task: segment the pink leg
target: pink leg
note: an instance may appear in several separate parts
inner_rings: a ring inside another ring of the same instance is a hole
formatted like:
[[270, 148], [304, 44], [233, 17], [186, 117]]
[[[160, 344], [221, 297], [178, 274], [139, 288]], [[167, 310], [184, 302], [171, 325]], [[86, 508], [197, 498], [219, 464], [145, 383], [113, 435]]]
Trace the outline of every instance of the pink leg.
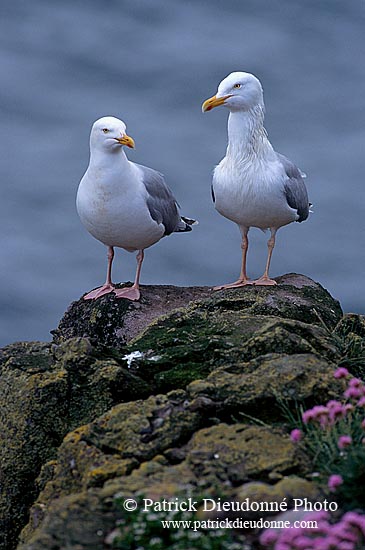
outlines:
[[263, 286], [273, 286], [277, 285], [277, 282], [269, 277], [269, 271], [272, 254], [275, 245], [275, 241], [276, 229], [271, 229], [271, 236], [268, 242], [268, 256], [265, 271], [263, 276], [253, 282], [254, 285]]
[[106, 281], [104, 285], [92, 291], [84, 296], [84, 300], [89, 300], [96, 299], [106, 294], [110, 293], [114, 290], [114, 286], [111, 279], [112, 264], [114, 256], [114, 251], [113, 247], [109, 246], [107, 255], [108, 259], [108, 263]]
[[144, 257], [144, 250], [140, 250], [137, 255], [137, 268], [136, 272], [135, 281], [132, 287], [128, 287], [120, 289], [114, 289], [114, 292], [117, 298], [123, 298], [128, 299], [132, 301], [137, 301], [140, 297], [139, 282], [141, 270], [142, 265]]
[[253, 282], [248, 279], [246, 269], [246, 265], [248, 246], [248, 229], [244, 228], [242, 231], [242, 244], [241, 242], [242, 255], [241, 272], [238, 280], [234, 282], [218, 286], [213, 288], [213, 290], [218, 290], [241, 287], [251, 284]]

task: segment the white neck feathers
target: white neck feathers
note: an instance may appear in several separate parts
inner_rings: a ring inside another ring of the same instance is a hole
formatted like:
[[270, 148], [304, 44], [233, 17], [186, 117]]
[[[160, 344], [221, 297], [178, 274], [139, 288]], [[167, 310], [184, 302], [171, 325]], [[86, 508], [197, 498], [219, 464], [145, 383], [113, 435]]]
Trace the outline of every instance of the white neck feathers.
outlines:
[[123, 149], [116, 147], [107, 151], [100, 149], [96, 147], [92, 147], [90, 154], [90, 161], [89, 166], [95, 168], [102, 168], [107, 169], [111, 167], [119, 166], [121, 170], [126, 170], [129, 165], [129, 161]]
[[263, 125], [264, 117], [264, 104], [255, 107], [248, 111], [238, 111], [230, 112], [228, 120], [228, 144], [226, 156], [234, 161], [242, 163], [254, 160], [254, 158], [261, 159], [272, 155], [273, 151], [272, 147], [267, 137], [266, 131]]

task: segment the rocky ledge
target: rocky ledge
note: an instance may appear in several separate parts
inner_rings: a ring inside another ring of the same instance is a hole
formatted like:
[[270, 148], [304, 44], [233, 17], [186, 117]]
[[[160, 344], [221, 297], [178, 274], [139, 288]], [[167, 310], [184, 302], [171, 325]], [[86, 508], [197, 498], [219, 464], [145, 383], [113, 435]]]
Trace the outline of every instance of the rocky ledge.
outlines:
[[318, 490], [309, 477], [308, 460], [289, 439], [284, 410], [301, 403], [309, 406], [338, 396], [343, 390], [343, 382], [332, 377], [336, 366], [353, 360], [365, 339], [364, 322], [360, 316], [343, 314], [339, 303], [320, 285], [302, 275], [291, 274], [278, 278], [278, 287], [249, 287], [212, 293], [208, 287], [181, 288], [168, 286], [142, 287], [142, 300], [137, 304], [107, 295], [94, 302], [80, 300], [71, 304], [56, 330], [52, 343], [24, 342], [9, 345], [0, 351], [0, 405], [2, 424], [0, 435], [0, 514], [1, 550], [95, 550], [109, 548], [135, 548], [132, 543], [119, 546], [115, 537], [117, 521], [127, 523], [126, 532], [133, 533], [134, 528], [120, 502], [120, 497], [164, 499], [185, 496], [241, 501], [248, 497], [260, 500], [280, 501], [284, 498], [318, 498]]

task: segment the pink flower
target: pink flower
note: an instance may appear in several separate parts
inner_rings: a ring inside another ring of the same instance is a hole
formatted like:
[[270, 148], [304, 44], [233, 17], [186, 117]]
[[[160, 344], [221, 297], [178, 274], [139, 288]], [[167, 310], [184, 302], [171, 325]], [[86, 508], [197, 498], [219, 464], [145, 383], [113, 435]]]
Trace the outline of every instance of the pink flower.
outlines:
[[337, 444], [339, 448], [339, 449], [343, 449], [346, 447], [351, 445], [352, 444], [352, 440], [351, 436], [347, 435], [343, 435], [339, 437]]
[[313, 410], [311, 409], [307, 409], [309, 410], [304, 411], [302, 415], [302, 419], [305, 424], [306, 424], [311, 421], [314, 417]]
[[290, 437], [292, 441], [292, 442], [297, 443], [302, 439], [303, 433], [300, 429], [293, 429], [291, 432]]
[[334, 550], [353, 550], [357, 547], [354, 546], [354, 542], [342, 541], [341, 541], [335, 546], [333, 546]]
[[[315, 520], [319, 523], [323, 523], [324, 526], [328, 521], [330, 517], [330, 513], [324, 510], [320, 510], [322, 511], [317, 511], [309, 512], [307, 516], [306, 515], [306, 519], [311, 520]], [[308, 530], [308, 528], [305, 529]]]
[[260, 543], [266, 546], [267, 546], [274, 544], [277, 540], [279, 535], [280, 534], [274, 531], [276, 530], [272, 530], [268, 529], [270, 530], [266, 530], [261, 534], [260, 539]]
[[348, 386], [351, 387], [362, 388], [364, 384], [363, 384], [362, 380], [361, 380], [357, 378], [353, 378], [349, 380]]
[[352, 526], [354, 526], [360, 530], [365, 537], [365, 516], [359, 514], [355, 512], [347, 512], [343, 517], [343, 521], [344, 521]]
[[335, 492], [337, 488], [343, 484], [343, 479], [341, 475], [333, 474], [329, 477], [328, 481], [328, 485], [329, 489], [333, 492]]
[[329, 409], [323, 405], [317, 405], [311, 409], [309, 409], [302, 414], [302, 419], [305, 425], [309, 422], [314, 421], [319, 422], [322, 428], [324, 428], [330, 424], [329, 413]]
[[347, 377], [349, 375], [349, 371], [344, 367], [339, 367], [334, 373], [334, 377], [338, 379]]
[[319, 421], [321, 426], [324, 427], [328, 425], [329, 421], [329, 416], [328, 418], [329, 410], [324, 405], [318, 405], [313, 407], [313, 408], [303, 412], [302, 417], [303, 422], [306, 424], [312, 420]]
[[327, 407], [326, 407], [323, 405], [317, 405], [312, 408], [313, 413], [318, 417], [322, 415], [327, 415], [328, 411]]
[[331, 533], [336, 536], [342, 541], [352, 542], [353, 543], [358, 542], [359, 537], [357, 532], [348, 525], [347, 525], [343, 519], [342, 519], [340, 523], [335, 524], [331, 526]]
[[321, 427], [325, 427], [330, 423], [329, 420], [329, 411], [326, 407], [322, 405], [318, 405], [318, 406], [313, 407], [314, 414], [316, 420], [319, 420]]
[[339, 405], [342, 406], [342, 403], [338, 401], [334, 400], [331, 400], [327, 402], [326, 407], [329, 408], [329, 409], [338, 407]]
[[344, 396], [347, 398], [356, 398], [361, 397], [363, 396], [363, 392], [360, 388], [355, 386], [351, 386], [344, 392]]
[[[268, 530], [263, 532], [260, 537], [261, 544], [268, 546], [273, 550], [354, 550], [360, 548], [359, 543], [362, 549], [364, 540], [362, 535], [365, 535], [365, 515], [361, 515], [355, 512], [348, 512], [336, 523], [329, 523], [330, 515], [326, 512], [315, 512], [306, 516], [307, 520], [317, 520], [318, 529], [301, 528], [289, 529], [285, 529], [280, 531]], [[330, 478], [338, 478], [342, 481], [341, 476], [334, 475]]]
[[357, 404], [358, 407], [365, 407], [365, 396], [361, 397]]
[[365, 430], [365, 418], [361, 423], [361, 428]]
[[296, 550], [307, 550], [311, 548], [312, 548], [312, 546], [310, 538], [304, 535], [302, 535], [298, 537], [292, 542], [296, 545], [295, 546]]
[[292, 550], [293, 547], [292, 546], [290, 543], [282, 542], [280, 540], [276, 543], [275, 548], [275, 550]]
[[345, 406], [341, 403], [337, 401], [331, 401], [327, 403], [327, 407], [329, 411], [329, 417], [333, 424], [337, 419], [342, 418], [347, 415], [346, 414], [346, 410]]

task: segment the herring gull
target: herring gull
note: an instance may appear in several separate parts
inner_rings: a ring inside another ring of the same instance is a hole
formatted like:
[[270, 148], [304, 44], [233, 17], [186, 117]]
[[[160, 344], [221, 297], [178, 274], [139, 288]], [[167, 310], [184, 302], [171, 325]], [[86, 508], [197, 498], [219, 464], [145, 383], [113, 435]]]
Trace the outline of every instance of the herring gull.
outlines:
[[[108, 263], [106, 281], [104, 285], [83, 296], [85, 300], [96, 299], [112, 291], [119, 298], [134, 300], [140, 299], [139, 280], [145, 249], [158, 242], [161, 238], [174, 232], [183, 232], [190, 231], [194, 220], [180, 216], [176, 200], [165, 182], [163, 175], [152, 169], [129, 161], [122, 146], [134, 147], [134, 140], [126, 134], [126, 126], [124, 122], [111, 116], [98, 119], [92, 126], [90, 138], [90, 158], [89, 165], [78, 187], [76, 206], [81, 221], [91, 235], [108, 247]], [[132, 287], [116, 289], [112, 282], [111, 273], [115, 247], [119, 247], [131, 252], [138, 251], [136, 276]]]
[[[203, 113], [223, 104], [229, 109], [228, 128], [228, 144], [226, 155], [214, 170], [212, 186], [213, 201], [218, 212], [238, 225], [242, 238], [242, 259], [240, 276], [237, 281], [217, 287], [214, 289], [233, 288], [252, 284], [259, 285], [277, 285], [276, 281], [269, 277], [269, 268], [277, 230], [281, 227], [295, 221], [302, 222], [308, 218], [310, 205], [305, 184], [303, 180], [304, 174], [286, 157], [274, 151], [263, 125], [265, 108], [261, 83], [253, 74], [242, 72], [232, 72], [219, 85], [216, 95], [206, 100], [202, 106]], [[264, 230], [269, 229], [271, 233], [268, 243], [268, 255], [264, 275], [253, 282], [247, 278], [246, 263], [248, 244], [248, 233], [251, 226]]]

